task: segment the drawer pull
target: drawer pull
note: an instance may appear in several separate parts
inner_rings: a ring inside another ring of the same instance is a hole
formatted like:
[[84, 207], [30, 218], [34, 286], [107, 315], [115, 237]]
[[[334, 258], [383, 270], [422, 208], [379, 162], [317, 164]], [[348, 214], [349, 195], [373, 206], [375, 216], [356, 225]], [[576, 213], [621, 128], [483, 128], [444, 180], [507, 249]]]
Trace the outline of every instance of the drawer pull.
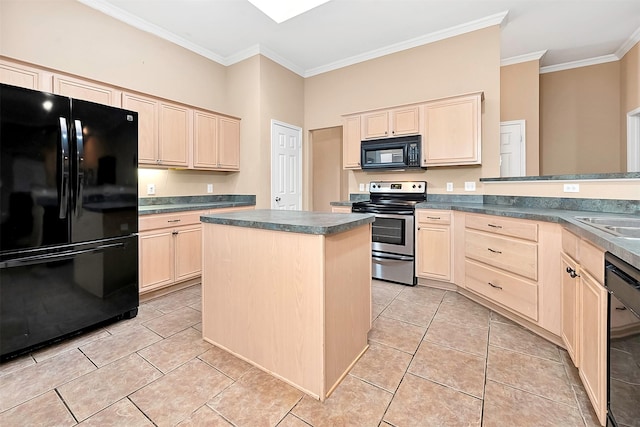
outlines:
[[174, 231], [173, 230], [172, 235], [176, 235], [180, 233], [178, 231]]
[[575, 269], [571, 268], [572, 267], [568, 267], [567, 266], [566, 271], [570, 276], [572, 278], [580, 277], [581, 276], [577, 274]]
[[428, 219], [435, 220], [439, 220], [442, 218], [438, 217], [435, 217], [427, 216]]
[[502, 252], [498, 250], [494, 250], [490, 248], [487, 248], [490, 252], [498, 254], [502, 254]]
[[488, 282], [489, 285], [494, 288], [501, 290], [504, 289], [500, 286], [496, 285], [492, 284], [494, 283]]
[[488, 226], [491, 227], [500, 229], [503, 227], [501, 226], [489, 223]]
[[181, 221], [181, 219], [176, 219], [172, 220], [167, 220], [168, 223], [176, 223]]

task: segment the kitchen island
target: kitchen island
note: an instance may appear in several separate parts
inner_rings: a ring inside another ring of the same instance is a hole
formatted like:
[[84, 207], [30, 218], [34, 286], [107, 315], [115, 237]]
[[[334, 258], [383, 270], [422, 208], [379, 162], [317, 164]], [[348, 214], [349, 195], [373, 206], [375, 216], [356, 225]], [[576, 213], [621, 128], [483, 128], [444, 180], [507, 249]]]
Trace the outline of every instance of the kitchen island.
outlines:
[[367, 335], [371, 325], [371, 227], [374, 217], [369, 214], [338, 214], [314, 212], [275, 210], [255, 210], [201, 216], [203, 231], [203, 338], [298, 388], [321, 401], [328, 397], [368, 347]]

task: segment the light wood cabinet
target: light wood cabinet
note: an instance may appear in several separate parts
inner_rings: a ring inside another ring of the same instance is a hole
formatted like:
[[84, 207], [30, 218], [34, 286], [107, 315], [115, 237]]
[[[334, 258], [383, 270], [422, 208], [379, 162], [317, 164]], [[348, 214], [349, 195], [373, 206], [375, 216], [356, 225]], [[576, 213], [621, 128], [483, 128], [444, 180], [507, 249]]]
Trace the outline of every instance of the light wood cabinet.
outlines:
[[415, 134], [420, 133], [420, 115], [421, 107], [416, 105], [378, 111], [366, 113], [361, 115], [362, 139], [372, 139]]
[[331, 208], [331, 212], [334, 213], [350, 213], [353, 211], [352, 210], [351, 206], [332, 206]]
[[55, 74], [53, 76], [53, 93], [78, 99], [116, 107], [121, 107], [121, 91], [113, 87], [67, 76]]
[[605, 425], [606, 420], [607, 336], [607, 312], [608, 308], [607, 291], [603, 285], [604, 279], [604, 251], [563, 228], [562, 235], [561, 273], [562, 277], [562, 339], [575, 365], [596, 414], [601, 424]]
[[228, 117], [221, 117], [219, 119], [218, 155], [218, 164], [217, 169], [224, 170], [239, 170], [240, 166], [240, 120]]
[[52, 92], [52, 73], [47, 71], [19, 63], [0, 59], [0, 82], [2, 83], [29, 89]]
[[158, 150], [158, 101], [154, 99], [130, 93], [124, 92], [122, 95], [122, 108], [138, 112], [138, 162], [141, 164], [156, 164], [160, 161]]
[[194, 110], [193, 168], [198, 169], [225, 170], [239, 170], [240, 120], [220, 116], [201, 110]]
[[183, 106], [166, 102], [160, 102], [159, 107], [159, 121], [158, 146], [159, 164], [166, 166], [176, 166], [189, 167], [189, 147], [192, 140], [191, 136], [192, 122], [192, 110]]
[[417, 222], [416, 237], [416, 275], [423, 278], [432, 279], [448, 282], [452, 280], [452, 250], [451, 227], [451, 212], [446, 211], [428, 210], [421, 209], [416, 211]]
[[343, 125], [343, 169], [361, 169], [360, 158], [361, 132], [361, 119], [360, 115], [356, 115], [345, 117]]
[[482, 136], [481, 105], [483, 93], [476, 93], [424, 103], [424, 123], [422, 147], [423, 161], [421, 166], [445, 166], [481, 164], [481, 142]]

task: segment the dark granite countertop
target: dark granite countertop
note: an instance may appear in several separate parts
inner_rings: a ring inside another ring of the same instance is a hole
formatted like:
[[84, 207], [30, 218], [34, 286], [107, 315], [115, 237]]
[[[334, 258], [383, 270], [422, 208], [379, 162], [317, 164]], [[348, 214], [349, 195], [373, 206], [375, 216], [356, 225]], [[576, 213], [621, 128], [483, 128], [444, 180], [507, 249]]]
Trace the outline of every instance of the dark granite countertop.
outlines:
[[201, 222], [271, 230], [277, 231], [303, 233], [307, 234], [326, 235], [344, 232], [359, 226], [374, 222], [374, 215], [357, 213], [345, 214], [340, 214], [320, 212], [277, 210], [248, 210], [244, 211], [205, 215], [201, 216]]
[[143, 215], [199, 210], [249, 206], [255, 206], [255, 195], [212, 195], [210, 196], [181, 196], [169, 197], [143, 198], [139, 199], [138, 214]]
[[576, 217], [629, 217], [638, 218], [638, 215], [626, 213], [596, 212], [590, 211], [508, 206], [487, 204], [446, 202], [424, 202], [415, 206], [419, 209], [443, 209], [500, 216], [558, 223], [565, 227], [575, 234], [588, 240], [640, 269], [640, 239], [631, 239], [618, 237], [577, 220]]

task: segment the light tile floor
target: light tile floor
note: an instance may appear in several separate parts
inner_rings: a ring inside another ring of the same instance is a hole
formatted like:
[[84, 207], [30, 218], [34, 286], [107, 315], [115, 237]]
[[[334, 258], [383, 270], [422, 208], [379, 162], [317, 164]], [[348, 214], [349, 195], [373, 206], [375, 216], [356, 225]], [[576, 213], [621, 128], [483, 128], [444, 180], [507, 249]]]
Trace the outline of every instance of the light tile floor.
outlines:
[[199, 285], [141, 304], [138, 317], [107, 326], [74, 339], [0, 365], [0, 426], [164, 426], [279, 426], [284, 427], [341, 426], [596, 426], [597, 422], [579, 378], [566, 352], [497, 314], [454, 292], [373, 281], [373, 325], [370, 335], [370, 348], [324, 404], [200, 339], [201, 294]]

